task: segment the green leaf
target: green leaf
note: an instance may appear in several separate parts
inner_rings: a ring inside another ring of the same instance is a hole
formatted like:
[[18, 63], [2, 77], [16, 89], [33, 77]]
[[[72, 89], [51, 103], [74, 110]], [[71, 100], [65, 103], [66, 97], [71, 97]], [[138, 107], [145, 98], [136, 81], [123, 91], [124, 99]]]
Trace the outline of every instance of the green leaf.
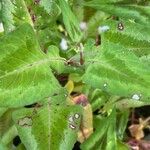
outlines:
[[55, 61], [55, 59], [50, 58], [43, 53], [40, 49], [38, 44], [33, 30], [30, 25], [23, 25], [15, 31], [1, 38], [0, 43], [0, 64], [1, 62], [0, 69], [0, 91], [1, 89], [0, 98], [0, 106], [11, 107], [16, 107], [21, 106], [28, 105], [41, 100], [45, 97], [51, 96], [55, 93], [59, 92], [60, 86], [57, 81], [54, 77], [49, 67], [50, 62]]
[[76, 17], [72, 12], [70, 8], [68, 3], [64, 0], [57, 0], [59, 1], [59, 5], [61, 9], [64, 23], [67, 31], [70, 37], [73, 42], [79, 42], [81, 39], [82, 34], [80, 29], [79, 27], [79, 23]]
[[[132, 21], [124, 21], [126, 20], [118, 21], [111, 20], [107, 21], [103, 21], [105, 22], [101, 23], [101, 26], [106, 25], [108, 25], [110, 28], [111, 29], [107, 32], [103, 34], [102, 42], [103, 41], [108, 41], [106, 40], [116, 43], [118, 43], [128, 48], [129, 51], [133, 51], [137, 56], [141, 56], [148, 55], [150, 52], [150, 38], [149, 34], [150, 32], [150, 28], [147, 26], [136, 23]], [[118, 24], [121, 23], [122, 23], [124, 29], [123, 30], [119, 30], [118, 28]]]
[[3, 150], [8, 150], [8, 148], [4, 145], [0, 143], [0, 149]]
[[14, 30], [15, 27], [14, 26], [13, 16], [12, 13], [14, 13], [14, 7], [11, 1], [12, 0], [2, 0], [1, 3], [1, 16], [3, 23], [6, 34], [7, 33], [13, 30]]
[[130, 148], [119, 140], [117, 142], [117, 149], [120, 150], [130, 150]]
[[147, 24], [148, 25], [149, 21], [150, 23], [149, 6], [138, 6], [133, 3], [131, 3], [131, 4], [125, 1], [119, 2], [115, 0], [114, 2], [112, 1], [105, 1], [93, 0], [88, 2], [87, 2], [83, 5], [87, 6], [106, 12], [107, 14], [111, 14], [111, 15], [120, 17], [121, 18], [132, 19], [139, 23], [143, 24]]
[[116, 137], [115, 124], [116, 120], [115, 116], [116, 114], [114, 109], [111, 114], [107, 117], [103, 117], [103, 118], [98, 117], [98, 116], [94, 118], [94, 126], [95, 130], [93, 134], [83, 143], [82, 142], [81, 146], [80, 146], [82, 150], [112, 150], [112, 149], [116, 150], [117, 148]]
[[108, 100], [108, 96], [110, 96], [108, 94], [99, 89], [95, 89], [92, 93], [92, 95], [90, 99], [91, 99], [91, 103], [90, 101], [92, 108], [92, 110], [95, 111], [105, 105]]
[[16, 28], [16, 26], [18, 26], [24, 23], [28, 23], [32, 25], [33, 25], [30, 15], [28, 12], [26, 5], [24, 1], [25, 0], [13, 0], [15, 1], [9, 0], [2, 0], [2, 5], [1, 14], [2, 20], [4, 27], [5, 33], [9, 33], [10, 32]]
[[150, 83], [150, 72], [149, 67], [140, 61], [140, 59], [133, 54], [134, 53], [125, 50], [127, 49], [123, 47], [118, 44], [116, 44], [105, 42], [102, 46], [101, 52], [95, 59], [91, 59], [91, 62], [93, 62], [93, 64], [89, 65], [88, 69], [87, 69], [85, 74], [83, 77], [83, 81], [92, 86], [93, 87], [100, 88], [105, 91], [106, 91], [111, 94], [121, 96], [131, 97], [135, 94], [139, 95], [139, 99], [146, 101], [148, 101], [148, 100], [150, 96], [149, 90], [150, 86], [149, 81]]
[[122, 140], [124, 136], [125, 128], [126, 130], [129, 116], [130, 113], [128, 109], [123, 111], [119, 113], [118, 112], [117, 119], [117, 132], [119, 139], [121, 139]]
[[61, 12], [60, 8], [59, 7], [56, 3], [56, 0], [41, 0], [39, 4], [40, 4], [49, 15], [54, 17], [58, 16]]
[[37, 141], [35, 139], [34, 135], [32, 133], [32, 127], [31, 129], [32, 122], [32, 118], [34, 110], [35, 109], [27, 109], [23, 108], [25, 109], [21, 109], [14, 111], [12, 116], [15, 123], [15, 125], [18, 131], [18, 134], [22, 142], [25, 146], [27, 150], [38, 150]]
[[[61, 59], [63, 60], [64, 59], [60, 57], [59, 53], [59, 49], [55, 46], [51, 45], [53, 46], [49, 46], [48, 49], [47, 54], [49, 57], [49, 58], [53, 57], [52, 58], [56, 60], [56, 61], [51, 63], [50, 65], [52, 69], [53, 69], [58, 73], [62, 73], [64, 69], [64, 63], [60, 62], [60, 58]], [[65, 62], [65, 59], [64, 60]]]
[[[68, 150], [72, 149], [73, 146], [77, 139], [77, 133], [79, 128], [81, 117], [81, 107], [79, 106], [60, 105], [62, 106], [46, 104], [48, 105], [46, 105], [41, 107], [41, 108], [29, 110], [30, 109], [21, 109], [13, 113], [13, 118], [15, 122], [21, 139], [27, 149], [28, 150], [40, 150], [47, 149]], [[75, 118], [75, 115], [78, 115], [79, 118]], [[73, 117], [73, 122], [71, 118], [71, 117]]]

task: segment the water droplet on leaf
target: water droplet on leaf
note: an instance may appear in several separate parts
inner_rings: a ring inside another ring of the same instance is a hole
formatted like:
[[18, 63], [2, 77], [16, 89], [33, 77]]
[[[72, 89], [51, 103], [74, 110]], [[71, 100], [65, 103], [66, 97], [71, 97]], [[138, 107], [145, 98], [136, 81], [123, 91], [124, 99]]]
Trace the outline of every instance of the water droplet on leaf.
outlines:
[[136, 94], [135, 93], [132, 97], [133, 100], [140, 100], [140, 95]]
[[102, 86], [107, 87], [107, 83], [103, 83], [105, 84]]
[[76, 129], [76, 126], [71, 124], [69, 124], [69, 127], [72, 129]]
[[71, 115], [68, 120], [70, 121], [68, 122], [74, 122], [73, 117]]
[[122, 22], [118, 23], [118, 30], [122, 30], [120, 31], [124, 30], [124, 26]]
[[77, 120], [80, 116], [80, 115], [76, 113], [74, 116]]

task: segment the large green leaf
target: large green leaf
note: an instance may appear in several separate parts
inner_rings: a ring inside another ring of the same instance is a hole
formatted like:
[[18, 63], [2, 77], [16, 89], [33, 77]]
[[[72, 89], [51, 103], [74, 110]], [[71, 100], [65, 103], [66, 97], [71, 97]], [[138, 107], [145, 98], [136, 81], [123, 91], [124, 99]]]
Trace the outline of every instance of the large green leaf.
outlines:
[[42, 100], [45, 97], [49, 97], [55, 93], [59, 92], [60, 86], [57, 81], [54, 77], [49, 67], [49, 62], [56, 61], [52, 57], [50, 58], [41, 51], [37, 42], [36, 37], [33, 30], [31, 26], [27, 24], [23, 25], [15, 31], [1, 38], [0, 43], [0, 106], [15, 107], [31, 104], [34, 102]]
[[132, 19], [142, 24], [147, 24], [147, 26], [150, 20], [149, 10], [149, 6], [139, 6], [141, 5], [137, 6], [136, 3], [136, 2], [122, 1], [121, 2], [114, 0], [116, 1], [106, 1], [102, 0], [102, 1], [97, 0], [93, 0], [88, 2], [87, 3], [86, 1], [85, 6], [89, 6], [98, 10], [100, 10], [112, 15], [117, 16], [122, 18], [131, 19]]
[[127, 49], [123, 47], [118, 44], [114, 44], [110, 42], [104, 42], [101, 48], [102, 48], [100, 53], [95, 59], [91, 59], [91, 62], [93, 62], [88, 68], [84, 76], [83, 77], [83, 81], [84, 81], [94, 87], [99, 88], [110, 93], [111, 94], [122, 96], [130, 97], [130, 98], [134, 95], [136, 95], [140, 97], [138, 98], [147, 101], [150, 97], [150, 92], [149, 94], [150, 84], [150, 71], [148, 65], [145, 64], [137, 57], [131, 52], [126, 50]]
[[[107, 40], [115, 43], [119, 43], [124, 46], [128, 48], [128, 50], [130, 50], [132, 51], [138, 56], [148, 55], [150, 52], [150, 35], [149, 37], [150, 32], [150, 28], [147, 26], [142, 25], [131, 21], [126, 21], [124, 20], [120, 21], [108, 20], [110, 21], [106, 21], [102, 23], [101, 22], [101, 26], [106, 25], [110, 27], [110, 30], [103, 35], [103, 39], [101, 39], [105, 41]], [[123, 30], [119, 30], [118, 28], [118, 24], [121, 23], [123, 26]]]
[[13, 114], [13, 117], [17, 127], [19, 134], [20, 137], [27, 150], [39, 150], [48, 149], [67, 150], [71, 150], [73, 146], [77, 139], [77, 133], [78, 131], [81, 118], [81, 114], [82, 110], [80, 106], [72, 106], [62, 105], [60, 106], [56, 105], [52, 105], [48, 104], [37, 109], [21, 109], [17, 111]]

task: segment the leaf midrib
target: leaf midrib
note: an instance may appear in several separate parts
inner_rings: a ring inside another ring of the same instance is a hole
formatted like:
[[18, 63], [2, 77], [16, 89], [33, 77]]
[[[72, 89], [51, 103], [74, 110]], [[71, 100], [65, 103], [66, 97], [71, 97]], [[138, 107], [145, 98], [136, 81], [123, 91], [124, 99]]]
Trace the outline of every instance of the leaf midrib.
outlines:
[[7, 74], [0, 76], [0, 79], [2, 79], [8, 76], [13, 75], [17, 73], [21, 73], [26, 70], [28, 70], [41, 65], [47, 64], [52, 61], [61, 61], [65, 62], [66, 60], [62, 58], [57, 57], [59, 58], [53, 57], [55, 58], [47, 58], [34, 62], [20, 67], [12, 71], [7, 73]]

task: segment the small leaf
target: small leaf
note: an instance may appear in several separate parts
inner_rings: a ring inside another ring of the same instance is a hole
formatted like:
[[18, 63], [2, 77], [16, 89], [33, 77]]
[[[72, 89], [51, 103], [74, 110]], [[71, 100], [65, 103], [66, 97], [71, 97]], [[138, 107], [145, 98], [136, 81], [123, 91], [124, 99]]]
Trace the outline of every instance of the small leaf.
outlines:
[[105, 117], [101, 118], [98, 117], [94, 118], [94, 126], [95, 130], [93, 134], [83, 143], [81, 145], [81, 149], [84, 150], [102, 150], [100, 149], [107, 150], [112, 150], [112, 149], [116, 150], [117, 148], [116, 139], [115, 122], [116, 122], [115, 117], [116, 114], [114, 110], [113, 110], [111, 114], [108, 117], [104, 118]]
[[65, 59], [61, 57], [60, 57], [59, 53], [59, 49], [55, 46], [52, 45], [48, 47], [48, 49], [47, 54], [50, 59], [54, 60], [54, 61], [50, 63], [51, 68], [55, 70], [55, 72], [56, 70], [58, 74], [59, 72], [59, 74], [63, 72], [64, 70], [64, 65], [63, 61], [65, 61]]
[[73, 42], [79, 42], [81, 38], [82, 34], [80, 29], [79, 27], [79, 23], [76, 17], [72, 12], [70, 8], [68, 3], [64, 0], [57, 0], [59, 1], [59, 5], [61, 9], [63, 17], [63, 19], [66, 29], [67, 30], [70, 37]]

